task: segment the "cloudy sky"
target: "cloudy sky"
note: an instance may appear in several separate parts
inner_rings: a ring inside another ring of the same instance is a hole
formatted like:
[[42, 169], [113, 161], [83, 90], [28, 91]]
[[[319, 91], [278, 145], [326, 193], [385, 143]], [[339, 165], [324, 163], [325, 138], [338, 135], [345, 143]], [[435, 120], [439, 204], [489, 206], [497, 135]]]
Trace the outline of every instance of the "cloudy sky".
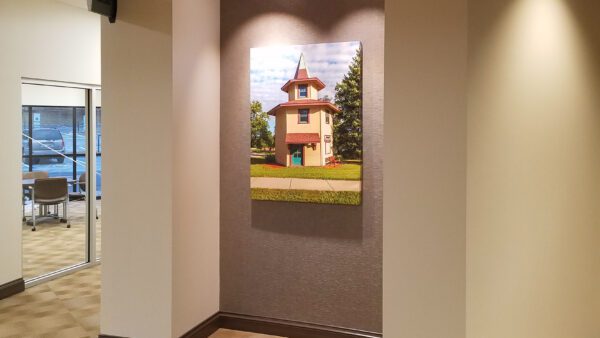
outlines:
[[[348, 68], [361, 43], [358, 42], [344, 42], [340, 43], [334, 43], [288, 46], [276, 46], [251, 49], [250, 62], [251, 100], [257, 100], [262, 103], [264, 111], [268, 111], [278, 104], [288, 100], [287, 94], [280, 89], [288, 80], [293, 78], [301, 53], [304, 53], [305, 60], [310, 73], [311, 77], [317, 77], [326, 84], [326, 88], [320, 91], [320, 97], [327, 95], [333, 99], [335, 95], [335, 85], [342, 80], [344, 75], [348, 72]], [[273, 128], [275, 118], [270, 118], [270, 127]]]

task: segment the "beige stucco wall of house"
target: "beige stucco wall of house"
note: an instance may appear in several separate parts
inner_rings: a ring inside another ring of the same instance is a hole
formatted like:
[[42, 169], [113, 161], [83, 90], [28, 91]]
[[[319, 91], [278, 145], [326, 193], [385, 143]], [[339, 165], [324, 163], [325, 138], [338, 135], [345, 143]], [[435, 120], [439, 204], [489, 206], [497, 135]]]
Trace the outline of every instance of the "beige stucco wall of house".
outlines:
[[287, 166], [289, 158], [288, 157], [288, 149], [285, 140], [286, 135], [287, 131], [285, 120], [285, 114], [281, 113], [276, 115], [275, 138], [275, 154], [277, 163], [283, 165]]
[[316, 85], [313, 84], [309, 85], [309, 89], [308, 91], [309, 95], [309, 99], [318, 99], [319, 94], [317, 93], [319, 92], [315, 86]]
[[316, 144], [313, 146], [309, 145], [305, 145], [304, 148], [304, 165], [307, 166], [321, 166], [322, 164], [321, 159], [321, 148], [320, 144]]
[[[298, 110], [303, 108], [293, 108], [287, 109], [285, 113], [286, 119], [285, 123], [288, 133], [318, 133], [323, 143], [322, 124], [324, 121], [323, 115], [326, 110], [320, 107], [309, 109], [309, 123], [304, 124], [298, 123]], [[325, 164], [322, 153], [320, 144], [317, 144], [314, 148], [309, 146], [304, 146], [304, 166], [320, 166]], [[287, 152], [287, 147], [285, 144], [285, 136], [276, 143], [276, 146], [283, 144]]]
[[298, 123], [298, 112], [302, 107], [286, 109], [286, 117], [287, 133], [320, 133], [321, 114], [322, 108], [318, 107], [314, 108], [310, 108], [309, 113], [309, 123], [304, 124]]
[[319, 107], [309, 109], [309, 123], [305, 124], [298, 123], [298, 110], [302, 108], [290, 108], [283, 112], [278, 113], [276, 117], [275, 138], [275, 154], [277, 163], [287, 166], [290, 165], [289, 152], [285, 139], [287, 133], [318, 133], [320, 136], [321, 144], [318, 144], [314, 147], [304, 146], [304, 166], [320, 166], [325, 164], [325, 158], [332, 154], [325, 154], [323, 145], [324, 139], [324, 135], [332, 135], [331, 125], [325, 124], [325, 119], [326, 109]]

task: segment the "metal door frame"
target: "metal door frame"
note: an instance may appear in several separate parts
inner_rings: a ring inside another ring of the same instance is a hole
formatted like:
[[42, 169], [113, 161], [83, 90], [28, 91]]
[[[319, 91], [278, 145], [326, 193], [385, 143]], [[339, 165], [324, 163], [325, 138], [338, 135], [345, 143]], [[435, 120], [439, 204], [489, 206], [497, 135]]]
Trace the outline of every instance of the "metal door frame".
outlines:
[[92, 266], [98, 265], [100, 261], [96, 254], [96, 156], [96, 103], [98, 99], [96, 93], [97, 90], [101, 90], [101, 86], [99, 85], [65, 82], [30, 78], [21, 78], [21, 84], [82, 89], [84, 89], [86, 94], [85, 102], [86, 122], [86, 152], [85, 156], [87, 165], [86, 170], [86, 221], [87, 229], [85, 250], [86, 248], [85, 261], [72, 266], [63, 268], [25, 281], [25, 286], [30, 287], [61, 277]]

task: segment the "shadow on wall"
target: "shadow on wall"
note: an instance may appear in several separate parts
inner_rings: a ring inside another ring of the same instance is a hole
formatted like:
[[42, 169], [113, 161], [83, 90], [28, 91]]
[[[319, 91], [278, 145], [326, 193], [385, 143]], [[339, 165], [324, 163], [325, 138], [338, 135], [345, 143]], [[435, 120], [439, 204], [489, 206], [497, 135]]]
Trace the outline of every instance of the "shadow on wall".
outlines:
[[[143, 27], [149, 30], [159, 32], [164, 34], [171, 35], [172, 31], [172, 0], [155, 0], [153, 1], [118, 1], [117, 23], [122, 23], [124, 22], [133, 25]], [[163, 13], [159, 16], [155, 15], [155, 13]], [[102, 21], [108, 20], [103, 16]]]
[[252, 201], [252, 227], [260, 230], [309, 237], [331, 238], [361, 241], [363, 236], [362, 217], [363, 212], [361, 206], [330, 205], [322, 204], [257, 201]]
[[[586, 46], [586, 56], [590, 58], [588, 65], [588, 69], [596, 74], [600, 74], [600, 32], [597, 28], [598, 13], [600, 12], [600, 2], [580, 1], [570, 1], [565, 4], [567, 5], [575, 19], [572, 21], [577, 24], [576, 28], [584, 43], [582, 45]], [[595, 88], [600, 85], [597, 81], [594, 85]], [[600, 78], [600, 76], [594, 78], [596, 79]]]
[[371, 8], [379, 10], [384, 7], [384, 0], [354, 0], [352, 6], [341, 6], [336, 8], [335, 11], [324, 10], [323, 7], [328, 7], [320, 1], [314, 0], [308, 1], [308, 6], [306, 0], [267, 1], [261, 0], [246, 0], [245, 5], [249, 8], [255, 9], [250, 11], [235, 10], [233, 13], [226, 13], [226, 16], [239, 24], [234, 27], [233, 31], [226, 29], [222, 29], [222, 41], [227, 41], [230, 36], [234, 35], [238, 28], [243, 27], [246, 22], [256, 19], [260, 14], [255, 10], [259, 8], [265, 14], [281, 13], [287, 16], [301, 18], [305, 21], [314, 25], [320, 33], [332, 30], [344, 17], [360, 11], [362, 9], [367, 9]]

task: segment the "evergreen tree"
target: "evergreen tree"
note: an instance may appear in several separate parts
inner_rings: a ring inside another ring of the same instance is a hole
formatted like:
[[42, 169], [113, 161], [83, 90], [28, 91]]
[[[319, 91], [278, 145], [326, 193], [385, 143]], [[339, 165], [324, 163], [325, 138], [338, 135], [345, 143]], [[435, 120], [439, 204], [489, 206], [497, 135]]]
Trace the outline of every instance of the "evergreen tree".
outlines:
[[262, 104], [258, 101], [252, 101], [250, 106], [251, 114], [251, 147], [253, 148], [262, 149], [266, 147], [273, 147], [274, 140], [271, 132], [268, 126], [268, 117], [267, 113], [262, 111]]
[[336, 84], [335, 91], [335, 103], [342, 111], [334, 115], [333, 121], [334, 137], [334, 151], [336, 155], [340, 155], [345, 159], [360, 159], [362, 155], [362, 48], [359, 47], [349, 67], [348, 72], [340, 83]]

